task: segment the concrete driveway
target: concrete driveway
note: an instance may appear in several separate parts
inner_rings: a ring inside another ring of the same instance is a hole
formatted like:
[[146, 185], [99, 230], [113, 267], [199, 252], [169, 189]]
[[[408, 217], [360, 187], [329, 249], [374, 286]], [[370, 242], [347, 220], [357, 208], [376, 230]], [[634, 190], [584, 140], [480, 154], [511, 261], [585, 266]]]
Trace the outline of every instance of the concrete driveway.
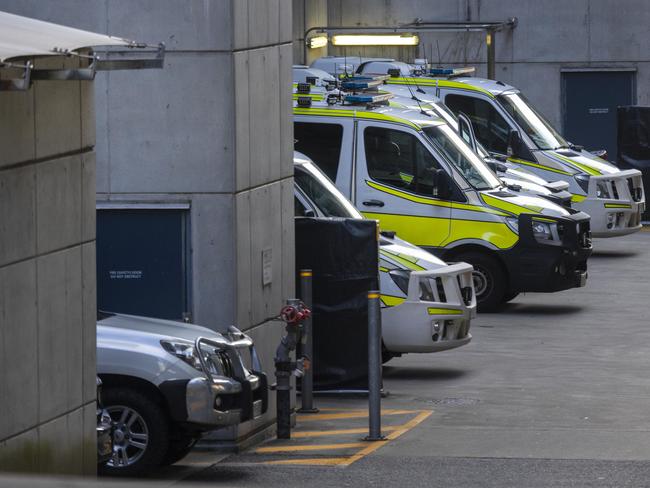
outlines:
[[[650, 290], [648, 274], [650, 267], [650, 232], [642, 232], [629, 237], [597, 241], [589, 265], [590, 275], [586, 288], [553, 294], [530, 294], [517, 297], [502, 313], [480, 315], [473, 325], [473, 343], [458, 350], [431, 355], [409, 355], [393, 360], [384, 367], [385, 385], [391, 395], [383, 401], [383, 408], [433, 412], [407, 432], [352, 463], [342, 466], [262, 464], [252, 451], [227, 458], [221, 463], [193, 475], [190, 480], [246, 486], [284, 487], [383, 486], [434, 486], [457, 487], [484, 486], [647, 486], [650, 482], [650, 366]], [[319, 405], [331, 408], [364, 409], [363, 399], [333, 400], [316, 399]]]

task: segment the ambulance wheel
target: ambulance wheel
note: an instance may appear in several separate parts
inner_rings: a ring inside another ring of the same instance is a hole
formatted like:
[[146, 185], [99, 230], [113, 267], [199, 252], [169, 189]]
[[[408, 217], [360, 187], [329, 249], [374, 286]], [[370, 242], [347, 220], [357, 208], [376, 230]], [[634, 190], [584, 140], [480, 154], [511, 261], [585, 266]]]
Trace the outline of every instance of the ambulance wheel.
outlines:
[[507, 277], [501, 265], [495, 258], [480, 252], [466, 252], [455, 256], [455, 260], [460, 261], [464, 261], [474, 266], [473, 277], [478, 309], [481, 312], [493, 311], [498, 309], [504, 302], [506, 294]]
[[397, 355], [387, 350], [382, 340], [382, 345], [381, 356], [382, 364], [386, 363], [395, 357], [397, 357]]

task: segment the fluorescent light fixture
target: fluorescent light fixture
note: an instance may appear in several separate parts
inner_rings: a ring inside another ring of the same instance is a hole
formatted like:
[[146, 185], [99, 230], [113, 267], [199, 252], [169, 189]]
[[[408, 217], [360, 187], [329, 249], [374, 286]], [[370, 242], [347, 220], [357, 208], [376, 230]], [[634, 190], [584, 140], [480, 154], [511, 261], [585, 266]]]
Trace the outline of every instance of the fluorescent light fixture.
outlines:
[[326, 47], [328, 43], [328, 40], [327, 36], [315, 36], [317, 37], [312, 37], [307, 40], [307, 44], [309, 48], [313, 49]]
[[371, 46], [375, 45], [394, 46], [414, 46], [419, 44], [419, 39], [418, 35], [406, 34], [376, 35], [356, 34], [336, 35], [332, 36], [332, 44], [336, 46]]

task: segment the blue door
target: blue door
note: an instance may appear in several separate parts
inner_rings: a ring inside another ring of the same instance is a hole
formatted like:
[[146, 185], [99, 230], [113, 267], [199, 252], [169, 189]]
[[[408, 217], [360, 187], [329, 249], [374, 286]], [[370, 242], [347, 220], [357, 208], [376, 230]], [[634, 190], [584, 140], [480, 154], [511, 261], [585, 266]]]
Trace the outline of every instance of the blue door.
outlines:
[[186, 234], [187, 210], [97, 210], [97, 298], [99, 310], [179, 320], [188, 316]]
[[583, 146], [588, 150], [606, 149], [609, 159], [614, 160], [617, 154], [617, 107], [621, 106], [632, 105], [636, 104], [635, 85], [635, 71], [594, 71], [574, 72], [568, 71], [562, 73], [563, 127], [563, 136], [572, 143]]

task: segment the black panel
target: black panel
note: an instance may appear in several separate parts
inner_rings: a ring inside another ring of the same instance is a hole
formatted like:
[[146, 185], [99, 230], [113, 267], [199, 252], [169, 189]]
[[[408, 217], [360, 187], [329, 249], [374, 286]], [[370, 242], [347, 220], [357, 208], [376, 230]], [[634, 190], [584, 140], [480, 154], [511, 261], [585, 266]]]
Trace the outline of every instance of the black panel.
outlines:
[[378, 288], [378, 251], [376, 222], [370, 220], [297, 218], [296, 223], [296, 269], [313, 269], [314, 388], [318, 390], [337, 388], [367, 388], [368, 347], [367, 332], [367, 291]]

